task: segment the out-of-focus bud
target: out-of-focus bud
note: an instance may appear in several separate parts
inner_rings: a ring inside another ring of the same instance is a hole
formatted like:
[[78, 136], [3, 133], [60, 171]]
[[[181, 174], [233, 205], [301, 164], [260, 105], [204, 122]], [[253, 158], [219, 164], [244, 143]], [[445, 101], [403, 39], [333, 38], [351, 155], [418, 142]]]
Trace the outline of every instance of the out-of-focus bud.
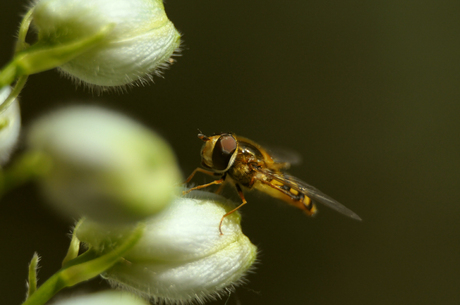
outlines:
[[137, 81], [143, 82], [151, 77], [155, 70], [167, 66], [171, 57], [180, 44], [180, 35], [166, 15], [162, 0], [93, 0], [89, 1], [73, 0], [39, 0], [35, 3], [33, 15], [33, 23], [38, 33], [40, 43], [47, 46], [68, 44], [96, 34], [108, 26], [114, 26], [108, 35], [96, 46], [64, 64], [59, 68], [78, 82], [107, 87], [114, 86], [123, 86]]
[[[144, 235], [132, 249], [125, 255], [125, 259], [105, 272], [102, 276], [115, 286], [124, 288], [154, 300], [160, 300], [176, 304], [182, 304], [192, 301], [202, 302], [208, 299], [213, 299], [231, 291], [233, 287], [241, 283], [244, 275], [250, 268], [256, 259], [257, 249], [241, 231], [240, 215], [237, 211], [225, 218], [222, 228], [223, 236], [219, 232], [219, 222], [224, 214], [234, 208], [234, 204], [222, 197], [211, 193], [196, 191], [187, 197], [178, 198], [165, 209], [145, 221], [146, 226]], [[105, 226], [92, 221], [85, 220], [76, 230], [76, 236], [101, 254], [111, 250], [129, 236], [133, 227], [123, 227]]]
[[181, 177], [173, 152], [167, 143], [155, 133], [129, 118], [115, 112], [96, 107], [86, 106], [73, 106], [56, 111], [36, 121], [30, 128], [28, 135], [29, 150], [46, 154], [51, 162], [51, 169], [40, 180], [43, 190], [52, 203], [60, 210], [74, 217], [85, 216], [91, 219], [106, 223], [124, 223], [140, 220], [162, 210], [172, 200]]
[[53, 303], [53, 305], [108, 305], [106, 304], [115, 305], [149, 305], [149, 303], [144, 300], [125, 292], [115, 291], [105, 291], [101, 292], [95, 293], [90, 294], [77, 296], [65, 299], [63, 299]]
[[[9, 157], [17, 142], [20, 133], [21, 125], [21, 120], [19, 104], [16, 98], [9, 106], [9, 107], [0, 113], [0, 165], [8, 161]], [[10, 93], [11, 89], [8, 85], [0, 89], [0, 105], [6, 100]]]

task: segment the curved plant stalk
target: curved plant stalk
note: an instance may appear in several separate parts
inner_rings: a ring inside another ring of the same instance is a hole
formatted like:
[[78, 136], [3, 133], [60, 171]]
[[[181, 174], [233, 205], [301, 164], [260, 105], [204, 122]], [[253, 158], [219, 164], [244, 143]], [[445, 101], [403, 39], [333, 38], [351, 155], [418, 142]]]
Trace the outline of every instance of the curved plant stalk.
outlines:
[[13, 89], [9, 95], [6, 99], [0, 106], [0, 113], [4, 112], [19, 95], [26, 83], [28, 78], [28, 74], [23, 76], [19, 77]]
[[33, 293], [22, 305], [43, 305], [56, 294], [56, 293], [64, 288], [73, 286], [84, 281], [86, 281], [97, 276], [124, 258], [121, 257], [136, 244], [143, 234], [144, 230], [144, 225], [139, 225], [128, 239], [117, 248], [101, 256], [97, 256], [93, 251], [89, 250], [84, 254], [67, 263], [64, 267], [57, 272]]
[[[104, 27], [95, 34], [83, 38], [66, 44], [52, 45], [40, 42], [29, 47], [27, 45], [23, 39], [25, 39], [26, 32], [25, 28], [30, 24], [30, 21], [23, 21], [24, 26], [21, 24], [20, 37], [17, 44], [15, 57], [0, 71], [0, 88], [10, 85], [17, 80], [15, 88], [5, 102], [0, 105], [0, 112], [4, 111], [19, 94], [25, 84], [28, 75], [38, 73], [58, 67], [71, 60], [101, 43], [106, 36], [113, 30], [115, 24], [110, 24]], [[25, 17], [29, 15], [30, 11]]]
[[[29, 45], [25, 40], [32, 21], [32, 16], [34, 9], [32, 8], [27, 12], [22, 21], [18, 33], [18, 37], [15, 48], [15, 55], [27, 49]], [[17, 98], [24, 87], [28, 77], [29, 76], [25, 75], [18, 78], [14, 87], [10, 94], [0, 107], [0, 113], [6, 110], [13, 101]], [[5, 79], [11, 78], [14, 71], [13, 69], [8, 69], [10, 70], [5, 71]], [[1, 71], [0, 74], [3, 74], [3, 71]], [[0, 85], [0, 88], [4, 86]]]
[[30, 45], [25, 42], [28, 31], [29, 31], [30, 25], [32, 21], [32, 15], [34, 11], [34, 8], [31, 8], [26, 14], [21, 22], [20, 27], [18, 33], [18, 37], [15, 48], [15, 54], [16, 54], [24, 50], [29, 47], [29, 46]]

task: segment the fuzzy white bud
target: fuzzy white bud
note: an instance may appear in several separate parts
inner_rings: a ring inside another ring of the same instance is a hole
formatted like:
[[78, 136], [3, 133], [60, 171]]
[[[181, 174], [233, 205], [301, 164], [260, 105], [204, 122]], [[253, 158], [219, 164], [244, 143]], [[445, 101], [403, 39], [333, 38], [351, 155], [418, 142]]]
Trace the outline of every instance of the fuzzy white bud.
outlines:
[[[219, 222], [224, 214], [234, 208], [234, 204], [222, 197], [211, 193], [196, 191], [191, 193], [190, 197], [178, 198], [161, 212], [145, 220], [145, 234], [134, 247], [125, 255], [125, 259], [108, 270], [103, 276], [115, 286], [119, 286], [153, 300], [159, 300], [174, 304], [182, 304], [192, 301], [202, 302], [208, 299], [213, 299], [231, 291], [234, 286], [240, 284], [244, 275], [250, 268], [256, 259], [257, 249], [242, 232], [240, 224], [241, 217], [237, 211], [225, 218], [222, 228], [223, 236], [219, 232]], [[108, 251], [124, 240], [131, 231], [132, 227], [123, 227], [105, 226], [95, 222], [85, 220], [78, 228], [76, 232], [78, 238], [100, 252]]]
[[70, 298], [62, 299], [53, 303], [53, 305], [108, 305], [106, 304], [115, 305], [149, 305], [146, 301], [130, 294], [117, 291], [104, 291], [90, 294], [75, 296]]
[[84, 216], [104, 223], [120, 223], [137, 221], [161, 210], [171, 201], [181, 177], [173, 152], [167, 143], [157, 135], [133, 120], [113, 111], [91, 106], [73, 106], [56, 111], [38, 120], [31, 126], [28, 136], [29, 150], [41, 152], [49, 157], [52, 166], [48, 173], [40, 180], [43, 190], [52, 203], [60, 210], [74, 216]]
[[[21, 119], [19, 103], [16, 98], [0, 115], [0, 164], [7, 162], [9, 158], [11, 153], [16, 145], [20, 133], [21, 125]], [[11, 89], [8, 85], [0, 89], [0, 105], [6, 100], [10, 93]]]
[[100, 86], [120, 86], [144, 80], [157, 69], [165, 66], [180, 44], [180, 35], [166, 15], [162, 0], [93, 0], [89, 1], [75, 0], [38, 0], [35, 5], [33, 15], [33, 24], [38, 32], [39, 40], [49, 45], [70, 43], [96, 33], [108, 26], [113, 25], [113, 29], [101, 43], [61, 66], [60, 69], [78, 81]]

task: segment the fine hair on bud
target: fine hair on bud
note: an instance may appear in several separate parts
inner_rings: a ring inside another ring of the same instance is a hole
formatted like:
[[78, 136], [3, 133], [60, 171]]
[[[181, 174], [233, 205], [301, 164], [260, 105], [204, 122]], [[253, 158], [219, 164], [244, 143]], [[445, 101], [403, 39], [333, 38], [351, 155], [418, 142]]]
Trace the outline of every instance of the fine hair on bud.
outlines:
[[38, 35], [38, 42], [51, 47], [55, 45], [70, 44], [110, 28], [102, 40], [93, 47], [59, 66], [59, 70], [74, 80], [77, 85], [82, 85], [94, 91], [99, 92], [110, 90], [124, 92], [128, 86], [140, 86], [152, 81], [153, 75], [161, 75], [161, 71], [174, 62], [172, 58], [178, 54], [181, 39], [181, 35], [168, 18], [162, 0], [93, 0], [89, 1], [73, 0], [38, 0], [34, 2], [32, 23]]
[[[102, 275], [112, 286], [124, 289], [156, 302], [170, 304], [203, 303], [208, 300], [219, 299], [231, 292], [237, 286], [245, 282], [245, 275], [251, 270], [257, 255], [257, 248], [241, 230], [241, 215], [237, 211], [225, 218], [222, 226], [223, 236], [219, 231], [219, 222], [223, 215], [233, 209], [236, 204], [218, 195], [195, 190], [185, 197], [177, 197], [168, 207], [144, 221], [145, 227], [144, 236], [124, 255], [124, 259], [106, 271]], [[92, 221], [84, 220], [76, 230], [76, 236], [88, 246], [102, 254], [108, 251], [127, 238], [134, 227], [107, 226]]]

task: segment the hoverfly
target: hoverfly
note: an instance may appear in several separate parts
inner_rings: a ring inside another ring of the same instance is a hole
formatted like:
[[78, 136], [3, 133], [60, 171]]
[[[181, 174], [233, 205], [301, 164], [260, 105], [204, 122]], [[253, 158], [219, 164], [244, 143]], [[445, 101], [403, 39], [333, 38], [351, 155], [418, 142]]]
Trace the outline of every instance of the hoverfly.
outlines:
[[197, 172], [219, 177], [218, 179], [206, 184], [195, 186], [182, 193], [186, 194], [193, 190], [201, 189], [213, 185], [221, 185], [225, 182], [233, 183], [242, 201], [240, 205], [223, 216], [219, 225], [220, 234], [223, 234], [221, 228], [224, 218], [237, 210], [247, 203], [243, 193], [243, 189], [256, 189], [286, 202], [291, 205], [301, 209], [309, 216], [313, 216], [316, 212], [315, 202], [321, 203], [345, 215], [357, 220], [362, 220], [358, 215], [335, 200], [326, 195], [314, 187], [282, 171], [290, 167], [290, 163], [277, 161], [260, 145], [246, 138], [238, 136], [232, 133], [223, 133], [209, 136], [199, 133], [198, 138], [205, 142], [201, 150], [202, 166], [195, 169], [185, 182], [187, 185]]

